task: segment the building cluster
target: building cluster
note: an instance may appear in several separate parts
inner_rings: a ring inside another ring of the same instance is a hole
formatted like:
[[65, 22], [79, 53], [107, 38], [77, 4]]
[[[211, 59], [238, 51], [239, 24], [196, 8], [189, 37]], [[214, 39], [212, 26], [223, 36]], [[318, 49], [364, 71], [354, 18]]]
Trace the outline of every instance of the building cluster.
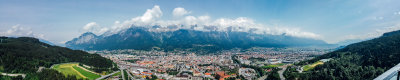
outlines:
[[[226, 73], [220, 69], [224, 68], [231, 69], [238, 68], [238, 65], [233, 63], [230, 55], [210, 55], [198, 56], [194, 54], [180, 55], [157, 56], [140, 56], [125, 54], [103, 54], [103, 56], [112, 60], [120, 66], [118, 67], [128, 70], [131, 74], [136, 75], [139, 77], [148, 76], [154, 75], [160, 78], [169, 79], [194, 79], [192, 78], [199, 79], [208, 78], [213, 79], [217, 75], [224, 76], [224, 78], [230, 77], [231, 74], [225, 74]], [[134, 62], [128, 60], [138, 60]], [[236, 77], [236, 74], [233, 75]]]
[[239, 75], [243, 76], [245, 79], [250, 80], [255, 78], [256, 76], [256, 71], [254, 69], [248, 68], [240, 68], [239, 71]]
[[[312, 56], [321, 55], [329, 50], [320, 50], [298, 49], [293, 49], [287, 48], [283, 49], [275, 48], [252, 48], [245, 50], [240, 50], [236, 49], [220, 51], [219, 54], [197, 55], [194, 53], [190, 53], [183, 51], [176, 51], [176, 53], [165, 52], [159, 51], [149, 51], [127, 50], [100, 51], [91, 51], [91, 53], [96, 53], [108, 58], [116, 63], [120, 68], [125, 70], [136, 79], [144, 79], [147, 77], [156, 76], [160, 79], [175, 80], [193, 80], [216, 79], [225, 79], [229, 78], [240, 79], [255, 79], [258, 74], [254, 69], [250, 68], [245, 68], [239, 65], [242, 64], [256, 66], [261, 67], [272, 64], [288, 64], [312, 58]], [[237, 59], [241, 64], [235, 63], [233, 58]]]

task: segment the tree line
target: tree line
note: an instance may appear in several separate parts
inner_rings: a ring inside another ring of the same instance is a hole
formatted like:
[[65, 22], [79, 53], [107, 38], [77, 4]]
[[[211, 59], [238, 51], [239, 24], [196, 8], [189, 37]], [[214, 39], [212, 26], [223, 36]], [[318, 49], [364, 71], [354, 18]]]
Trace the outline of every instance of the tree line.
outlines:
[[[114, 63], [112, 61], [101, 56], [97, 54], [90, 54], [86, 52], [79, 50], [72, 50], [64, 47], [54, 46], [41, 42], [37, 39], [29, 37], [9, 38], [11, 37], [0, 37], [1, 41], [0, 46], [0, 68], [1, 66], [0, 72], [11, 73], [20, 73], [29, 74], [26, 76], [35, 76], [35, 78], [40, 78], [38, 79], [42, 80], [46, 78], [38, 74], [46, 74], [45, 76], [51, 76], [47, 74], [54, 73], [53, 77], [54, 76], [58, 77], [63, 75], [59, 75], [55, 72], [51, 70], [46, 70], [41, 73], [36, 73], [39, 67], [43, 66], [48, 68], [54, 64], [72, 62], [78, 62], [87, 65], [95, 67], [95, 69], [110, 69]], [[63, 77], [68, 79], [70, 77]]]
[[400, 63], [399, 55], [400, 57], [400, 31], [396, 31], [392, 32], [386, 33], [383, 36], [373, 39], [353, 44], [347, 46], [341, 49], [323, 55], [310, 60], [300, 62], [296, 65], [300, 66], [318, 61], [318, 60], [328, 58], [332, 58], [332, 60], [327, 62], [322, 65], [318, 65], [312, 70], [305, 72], [301, 73], [297, 73], [293, 68], [288, 68], [285, 76], [290, 80], [296, 79], [305, 80], [330, 80], [334, 79], [345, 80], [371, 80], [383, 73], [383, 72]]

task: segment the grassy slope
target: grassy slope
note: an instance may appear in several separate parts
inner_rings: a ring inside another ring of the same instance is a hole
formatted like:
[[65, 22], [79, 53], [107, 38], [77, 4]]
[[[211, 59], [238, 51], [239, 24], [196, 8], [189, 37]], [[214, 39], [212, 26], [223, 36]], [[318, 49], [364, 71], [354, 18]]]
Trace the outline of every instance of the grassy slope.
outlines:
[[121, 75], [121, 72], [119, 72], [112, 75], [113, 76]]
[[53, 69], [57, 69], [56, 70], [61, 72], [62, 73], [67, 76], [68, 75], [73, 75], [77, 76], [78, 79], [86, 78], [92, 80], [93, 80], [102, 76], [95, 74], [94, 74], [84, 70], [76, 66], [79, 66], [78, 63], [68, 63], [66, 64], [60, 64], [53, 67]]
[[89, 72], [84, 70], [76, 66], [79, 66], [77, 65], [73, 66], [72, 67], [83, 75], [87, 77], [88, 79], [93, 80], [100, 77], [102, 76]]
[[323, 62], [319, 61], [315, 62], [316, 63], [306, 65], [303, 67], [304, 71], [307, 71], [313, 69], [315, 66], [323, 64]]
[[69, 75], [74, 75], [79, 79], [86, 78], [86, 77], [79, 73], [74, 70], [72, 66], [76, 65], [78, 64], [60, 64], [55, 66], [52, 68], [60, 72], [66, 76]]
[[265, 69], [277, 67], [285, 65], [286, 64], [281, 63], [279, 64], [272, 64], [265, 66], [261, 67], [263, 68], [267, 68]]

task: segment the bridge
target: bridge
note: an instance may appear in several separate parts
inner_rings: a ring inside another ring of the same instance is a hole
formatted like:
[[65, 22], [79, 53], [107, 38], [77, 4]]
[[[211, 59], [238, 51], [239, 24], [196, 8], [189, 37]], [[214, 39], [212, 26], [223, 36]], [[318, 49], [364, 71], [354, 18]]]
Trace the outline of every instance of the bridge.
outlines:
[[120, 72], [121, 71], [116, 71], [112, 73], [107, 75], [101, 76], [101, 77], [96, 79], [96, 80], [100, 80], [108, 77], [116, 73]]

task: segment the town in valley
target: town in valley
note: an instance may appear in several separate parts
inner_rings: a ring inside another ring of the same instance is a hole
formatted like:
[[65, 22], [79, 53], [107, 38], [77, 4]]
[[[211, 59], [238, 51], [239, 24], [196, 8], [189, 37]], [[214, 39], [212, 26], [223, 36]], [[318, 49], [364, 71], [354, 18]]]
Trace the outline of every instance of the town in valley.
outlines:
[[[182, 51], [166, 52], [154, 50], [147, 51], [139, 50], [125, 49], [127, 50], [115, 50], [107, 51], [109, 50], [95, 51], [87, 51], [90, 53], [94, 53], [99, 54], [104, 57], [109, 59], [116, 63], [120, 68], [128, 73], [129, 78], [133, 80], [150, 78], [155, 76], [159, 79], [176, 80], [193, 80], [216, 79], [240, 79], [255, 80], [261, 78], [265, 78], [268, 76], [262, 74], [269, 73], [274, 71], [278, 71], [283, 72], [287, 66], [300, 61], [312, 59], [313, 57], [321, 55], [328, 52], [332, 51], [332, 49], [318, 49], [296, 48], [253, 48], [244, 50], [236, 49], [226, 50], [220, 51], [214, 54], [210, 54], [200, 55], [190, 51]], [[119, 79], [120, 77], [116, 76], [115, 77], [111, 77], [108, 79]]]

